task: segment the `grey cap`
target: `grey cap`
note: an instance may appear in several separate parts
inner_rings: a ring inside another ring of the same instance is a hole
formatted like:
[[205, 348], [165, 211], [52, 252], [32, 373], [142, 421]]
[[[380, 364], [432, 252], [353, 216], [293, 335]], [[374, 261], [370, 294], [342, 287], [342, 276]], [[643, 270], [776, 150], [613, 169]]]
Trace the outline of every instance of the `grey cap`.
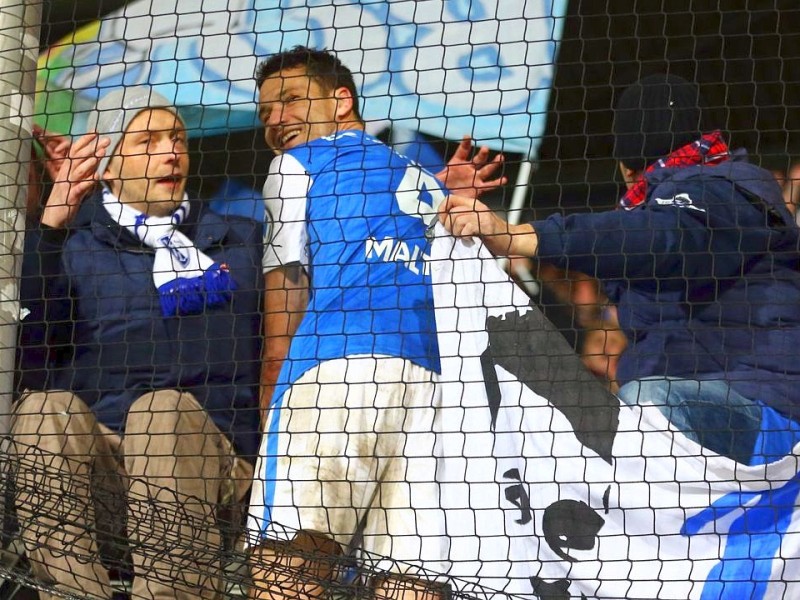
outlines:
[[93, 111], [89, 114], [87, 124], [88, 131], [95, 131], [101, 136], [109, 138], [110, 144], [105, 155], [98, 164], [97, 173], [102, 177], [125, 132], [133, 119], [142, 111], [153, 109], [164, 109], [170, 111], [183, 122], [175, 107], [165, 97], [146, 86], [136, 86], [116, 89], [101, 97]]

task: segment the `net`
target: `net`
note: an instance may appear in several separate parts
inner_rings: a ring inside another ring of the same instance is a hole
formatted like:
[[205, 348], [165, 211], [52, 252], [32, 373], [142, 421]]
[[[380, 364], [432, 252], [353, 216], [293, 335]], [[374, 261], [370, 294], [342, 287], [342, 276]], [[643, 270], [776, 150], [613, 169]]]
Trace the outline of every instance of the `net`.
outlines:
[[718, 2], [423, 0], [165, 0], [0, 2], [0, 161], [3, 234], [0, 238], [0, 411], [2, 516], [0, 598], [373, 598], [425, 600], [519, 598], [791, 598], [798, 594], [796, 505], [799, 492], [796, 347], [800, 340], [800, 296], [796, 90], [799, 9], [789, 0]]

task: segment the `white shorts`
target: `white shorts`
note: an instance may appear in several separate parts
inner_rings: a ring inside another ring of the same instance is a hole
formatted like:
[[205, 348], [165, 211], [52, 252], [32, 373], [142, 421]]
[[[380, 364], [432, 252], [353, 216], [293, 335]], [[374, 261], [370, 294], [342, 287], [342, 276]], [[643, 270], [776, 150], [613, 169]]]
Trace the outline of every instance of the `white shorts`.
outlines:
[[440, 573], [448, 551], [436, 472], [434, 421], [440, 398], [435, 374], [402, 358], [355, 356], [323, 363], [305, 373], [269, 411], [267, 431], [262, 440], [251, 499], [249, 528], [251, 545], [265, 539], [290, 540], [297, 530], [318, 531], [335, 539], [349, 555], [358, 549], [393, 560], [386, 569], [403, 572], [410, 569], [393, 561], [416, 564]]

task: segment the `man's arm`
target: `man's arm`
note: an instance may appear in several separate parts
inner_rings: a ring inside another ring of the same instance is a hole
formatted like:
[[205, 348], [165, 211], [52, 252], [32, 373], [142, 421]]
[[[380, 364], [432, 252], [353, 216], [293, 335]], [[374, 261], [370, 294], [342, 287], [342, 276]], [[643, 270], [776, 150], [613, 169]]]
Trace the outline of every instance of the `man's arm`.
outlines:
[[538, 243], [538, 236], [530, 224], [513, 225], [501, 218], [486, 205], [478, 200], [451, 194], [439, 209], [439, 219], [446, 229], [456, 237], [479, 237], [495, 256], [522, 256], [532, 258], [537, 255]]
[[303, 166], [291, 155], [283, 154], [271, 162], [263, 193], [265, 201], [266, 214], [270, 224], [264, 249], [263, 270], [265, 279], [264, 324], [265, 337], [261, 374], [260, 404], [262, 427], [265, 423], [266, 411], [270, 404], [283, 362], [287, 355], [291, 341], [306, 311], [309, 297], [309, 279], [304, 265], [308, 265], [306, 218], [307, 195], [311, 184], [310, 179]]
[[268, 271], [265, 275], [265, 294], [264, 323], [265, 331], [264, 350], [261, 374], [261, 386], [260, 403], [262, 427], [283, 362], [287, 355], [292, 338], [301, 322], [308, 304], [309, 290], [308, 277], [303, 267], [297, 262]]
[[74, 217], [84, 197], [94, 186], [97, 179], [96, 168], [108, 145], [108, 139], [99, 140], [95, 134], [87, 134], [71, 145], [62, 141], [53, 146], [46, 146], [46, 168], [55, 182], [45, 205], [41, 218], [42, 226], [26, 233], [20, 288], [20, 320], [16, 361], [22, 388], [45, 389], [48, 385], [49, 367], [62, 361], [69, 351], [72, 309], [67, 283], [62, 275], [61, 264], [61, 253], [68, 234], [67, 227]]

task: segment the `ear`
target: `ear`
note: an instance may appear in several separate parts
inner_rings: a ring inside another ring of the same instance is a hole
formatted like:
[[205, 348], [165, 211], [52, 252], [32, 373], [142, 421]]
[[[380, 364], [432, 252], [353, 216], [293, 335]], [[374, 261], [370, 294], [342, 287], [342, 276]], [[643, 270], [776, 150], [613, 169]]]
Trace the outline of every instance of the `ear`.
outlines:
[[335, 114], [337, 122], [350, 121], [354, 119], [353, 111], [354, 107], [354, 100], [350, 91], [344, 87], [340, 87], [333, 91], [336, 102]]
[[114, 174], [112, 168], [112, 161], [114, 161], [115, 157], [111, 157], [111, 158], [107, 164], [105, 169], [101, 176], [101, 180], [109, 181], [114, 179]]
[[116, 195], [119, 195], [119, 190], [120, 184], [118, 176], [119, 176], [119, 171], [114, 163], [115, 161], [119, 159], [118, 156], [112, 156], [107, 165], [105, 170], [99, 179]]

